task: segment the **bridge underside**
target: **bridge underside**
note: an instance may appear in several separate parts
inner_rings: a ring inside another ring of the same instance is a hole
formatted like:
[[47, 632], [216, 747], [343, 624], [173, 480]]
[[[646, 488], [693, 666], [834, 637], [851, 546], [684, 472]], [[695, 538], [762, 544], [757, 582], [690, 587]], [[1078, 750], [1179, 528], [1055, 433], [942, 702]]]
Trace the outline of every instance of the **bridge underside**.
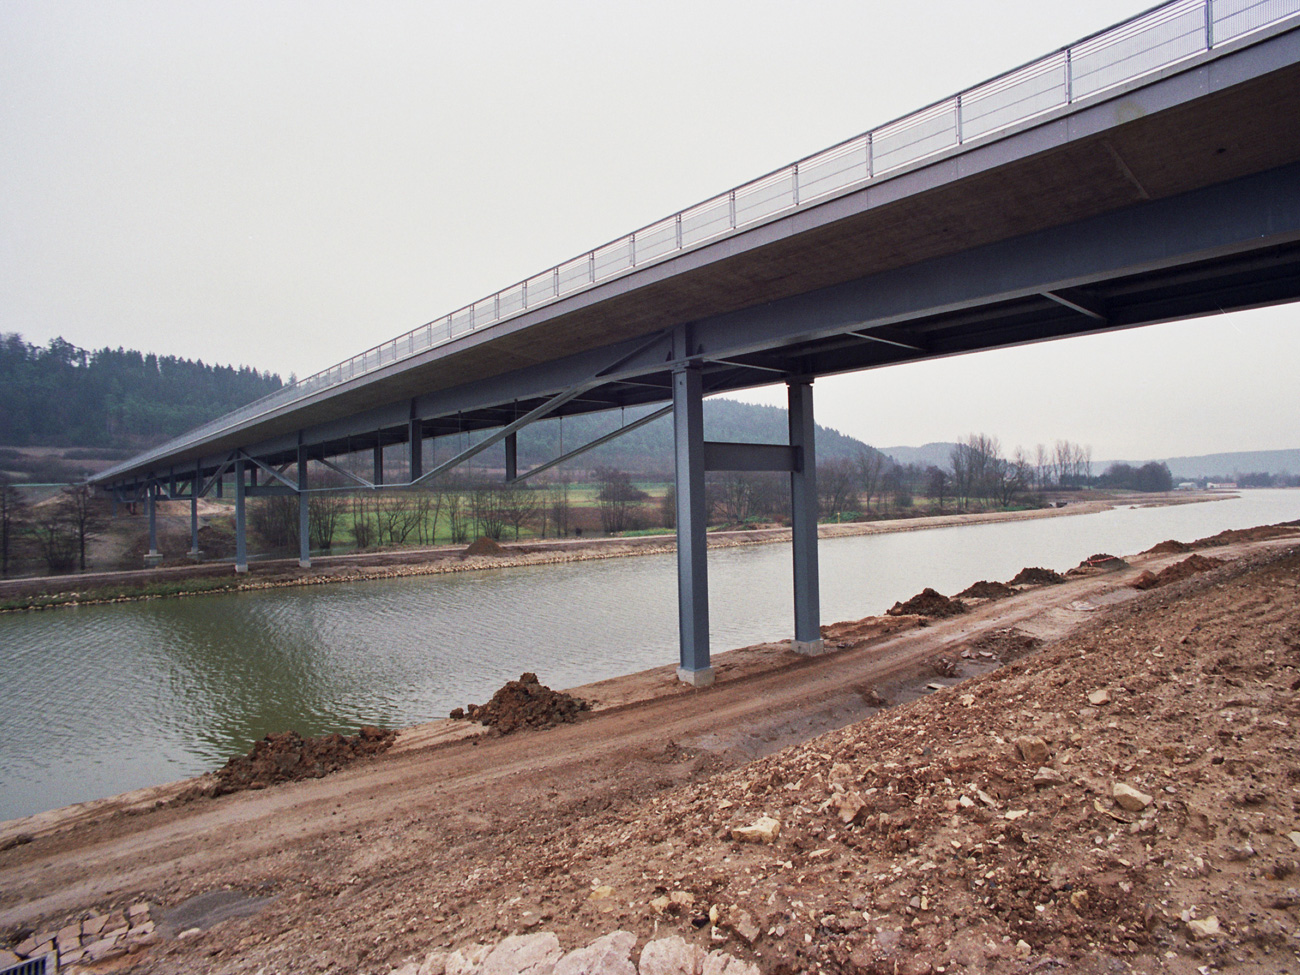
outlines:
[[[213, 434], [121, 465], [98, 480], [122, 497], [192, 497], [234, 475], [240, 524], [246, 494], [296, 493], [306, 518], [307, 465], [357, 451], [406, 444], [410, 485], [418, 486], [489, 443], [506, 442], [507, 477], [528, 477], [514, 468], [514, 433], [538, 419], [666, 403], [675, 429], [683, 676], [699, 683], [709, 679], [702, 481], [706, 468], [789, 471], [795, 503], [796, 639], [815, 649], [818, 633], [811, 381], [817, 377], [1300, 300], [1300, 31], [1291, 30], [1211, 56], [1139, 86], [975, 145], [585, 290]], [[701, 397], [778, 382], [790, 389], [791, 427], [788, 443], [760, 447], [705, 443], [700, 418]], [[448, 463], [425, 464], [424, 441], [467, 431], [493, 431], [485, 440]], [[379, 462], [363, 486], [393, 488]]]

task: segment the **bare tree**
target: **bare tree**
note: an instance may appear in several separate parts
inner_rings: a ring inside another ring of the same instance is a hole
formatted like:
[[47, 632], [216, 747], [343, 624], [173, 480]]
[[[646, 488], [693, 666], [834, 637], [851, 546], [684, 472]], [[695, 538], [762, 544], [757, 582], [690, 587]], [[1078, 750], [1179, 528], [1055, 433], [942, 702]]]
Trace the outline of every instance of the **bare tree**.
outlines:
[[872, 497], [880, 492], [882, 475], [888, 466], [888, 461], [884, 454], [877, 450], [867, 447], [861, 447], [855, 459], [859, 488], [865, 497], [867, 514], [870, 514]]
[[931, 465], [925, 471], [927, 495], [938, 503], [940, 513], [943, 513], [945, 497], [948, 495], [951, 479], [947, 471], [935, 465]]
[[102, 533], [108, 526], [109, 520], [104, 500], [95, 496], [93, 489], [86, 483], [65, 488], [60, 503], [63, 507], [70, 525], [77, 538], [79, 569], [84, 572], [86, 568], [86, 544], [88, 539]]
[[823, 516], [835, 515], [849, 509], [851, 505], [856, 505], [857, 498], [856, 489], [857, 473], [854, 463], [844, 458], [831, 458], [818, 465], [816, 474], [817, 490]]
[[597, 497], [602, 527], [607, 534], [628, 530], [634, 527], [635, 515], [640, 506], [649, 496], [633, 484], [629, 473], [610, 467], [597, 467], [593, 472], [593, 478], [601, 485]]
[[498, 541], [502, 538], [508, 520], [504, 485], [479, 481], [470, 489], [469, 501], [476, 532], [480, 535]]
[[557, 536], [568, 536], [570, 528], [570, 511], [569, 497], [572, 478], [571, 472], [561, 469], [557, 469], [549, 490], [549, 505], [551, 517]]
[[506, 486], [502, 494], [505, 519], [512, 528], [515, 540], [519, 539], [523, 523], [531, 519], [540, 507], [544, 507], [538, 491], [522, 483], [514, 483]]
[[747, 520], [752, 512], [755, 491], [752, 477], [744, 472], [725, 472], [711, 478], [716, 507], [719, 516], [724, 522], [740, 524]]
[[59, 503], [48, 503], [32, 507], [33, 516], [30, 523], [30, 534], [36, 543], [38, 551], [49, 572], [58, 573], [70, 571], [76, 563], [77, 539], [76, 533], [68, 518], [66, 507]]
[[338, 495], [326, 494], [314, 494], [309, 496], [308, 504], [309, 512], [309, 546], [318, 550], [328, 550], [332, 548], [332, 543], [340, 520], [346, 505], [345, 499]]
[[28, 507], [18, 490], [14, 487], [7, 477], [0, 475], [0, 574], [8, 576], [11, 560], [15, 553], [19, 529], [27, 515]]

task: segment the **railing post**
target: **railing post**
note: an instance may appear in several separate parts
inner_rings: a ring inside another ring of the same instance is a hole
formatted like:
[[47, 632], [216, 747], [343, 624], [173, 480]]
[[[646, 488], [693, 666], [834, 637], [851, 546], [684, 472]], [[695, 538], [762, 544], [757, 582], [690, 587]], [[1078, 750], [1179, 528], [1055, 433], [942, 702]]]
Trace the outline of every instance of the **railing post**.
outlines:
[[797, 207], [799, 205], [800, 199], [799, 167], [797, 163], [792, 166], [792, 191], [793, 205]]
[[873, 178], [874, 174], [874, 142], [873, 133], [869, 132], [866, 137], [867, 167], [867, 173], [868, 179]]
[[955, 121], [957, 142], [958, 146], [963, 144], [963, 97], [960, 93], [956, 96]]
[[680, 211], [675, 218], [676, 249], [681, 250], [683, 246], [682, 219]]
[[729, 192], [729, 208], [730, 228], [735, 229], [737, 224], [736, 217], [736, 193], [734, 189]]
[[1213, 0], [1206, 0], [1204, 6], [1205, 12], [1206, 50], [1209, 51], [1213, 49], [1214, 43]]
[[629, 238], [629, 251], [630, 267], [636, 267], [636, 237], [635, 233], [632, 233]]
[[1073, 66], [1072, 55], [1072, 49], [1066, 48], [1065, 73], [1065, 101], [1066, 105], [1071, 104], [1073, 99], [1072, 80], [1072, 70]]

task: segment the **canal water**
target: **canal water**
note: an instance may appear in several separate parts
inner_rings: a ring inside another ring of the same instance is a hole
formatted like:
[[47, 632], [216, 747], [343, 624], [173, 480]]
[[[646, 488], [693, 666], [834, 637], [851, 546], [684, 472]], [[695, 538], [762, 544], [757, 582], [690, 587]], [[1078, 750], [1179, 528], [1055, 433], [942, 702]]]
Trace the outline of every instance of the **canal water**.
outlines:
[[[503, 682], [529, 670], [557, 689], [676, 661], [675, 557], [664, 555], [96, 606], [0, 616], [0, 820], [211, 770], [265, 734], [291, 728], [305, 734], [355, 730], [361, 723], [401, 727], [445, 716], [452, 707], [484, 702]], [[1258, 490], [1227, 500], [1153, 508], [1127, 507], [1095, 514], [825, 540], [820, 543], [822, 618], [828, 622], [877, 614], [929, 585], [949, 595], [980, 579], [1007, 580], [1027, 564], [1065, 570], [1093, 553], [1133, 554], [1169, 537], [1189, 541], [1221, 530], [1300, 519], [1300, 490]], [[709, 553], [711, 638], [714, 652], [791, 635], [790, 546], [764, 544]]]

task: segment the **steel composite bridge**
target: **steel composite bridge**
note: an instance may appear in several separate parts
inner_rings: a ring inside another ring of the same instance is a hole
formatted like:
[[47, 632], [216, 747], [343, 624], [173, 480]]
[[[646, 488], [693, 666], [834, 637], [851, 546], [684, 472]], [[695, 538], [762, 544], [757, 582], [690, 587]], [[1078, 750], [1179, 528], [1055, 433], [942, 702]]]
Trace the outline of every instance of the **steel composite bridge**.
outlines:
[[[820, 647], [812, 381], [819, 376], [1293, 301], [1300, 297], [1300, 0], [1175, 0], [981, 84], [628, 234], [327, 369], [91, 478], [115, 497], [148, 502], [153, 552], [155, 501], [188, 498], [197, 552], [197, 499], [232, 479], [236, 502], [237, 571], [247, 571], [244, 502], [249, 495], [290, 494], [299, 497], [303, 564], [309, 564], [307, 510], [308, 465], [373, 446], [373, 476], [353, 479], [369, 489], [418, 486], [504, 440], [508, 481], [531, 476], [515, 464], [515, 434], [539, 419], [667, 402], [635, 425], [671, 413], [674, 422], [682, 680], [710, 683], [703, 477], [705, 470], [779, 470], [791, 474], [796, 646], [812, 653]], [[790, 438], [785, 444], [749, 445], [704, 440], [702, 397], [784, 381], [789, 388]], [[467, 431], [491, 432], [444, 464], [424, 464], [424, 441]], [[407, 481], [384, 481], [383, 450], [405, 444]]]

